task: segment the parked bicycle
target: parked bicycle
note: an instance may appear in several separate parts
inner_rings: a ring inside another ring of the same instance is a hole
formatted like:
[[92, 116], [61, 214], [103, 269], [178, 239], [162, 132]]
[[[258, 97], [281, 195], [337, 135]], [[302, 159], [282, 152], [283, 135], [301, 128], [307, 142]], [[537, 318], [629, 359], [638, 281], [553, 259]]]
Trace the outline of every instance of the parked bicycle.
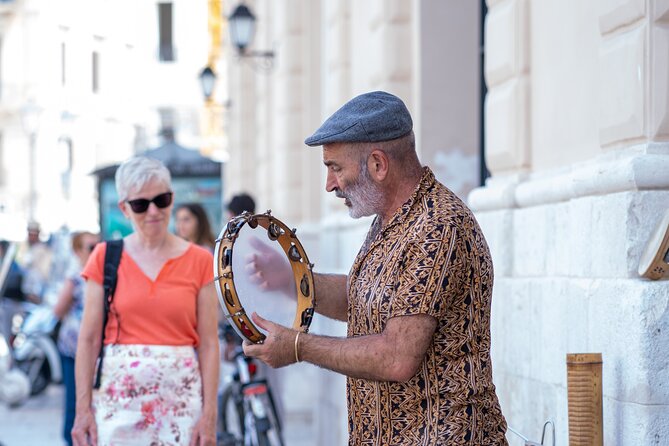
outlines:
[[256, 360], [245, 356], [237, 337], [230, 327], [222, 328], [226, 342], [234, 342], [235, 347], [229, 358], [234, 366], [232, 372], [226, 378], [219, 394], [219, 413], [218, 446], [284, 446], [280, 423], [271, 389], [266, 379], [259, 377], [259, 368]]

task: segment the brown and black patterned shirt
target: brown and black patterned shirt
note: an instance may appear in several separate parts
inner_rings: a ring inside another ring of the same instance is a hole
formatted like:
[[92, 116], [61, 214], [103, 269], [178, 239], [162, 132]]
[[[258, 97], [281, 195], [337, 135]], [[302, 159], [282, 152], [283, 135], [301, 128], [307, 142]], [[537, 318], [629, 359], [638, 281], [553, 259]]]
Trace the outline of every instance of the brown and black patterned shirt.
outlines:
[[347, 390], [349, 413], [349, 445], [397, 445], [425, 446], [430, 445], [506, 445], [506, 424], [493, 386], [490, 353], [490, 310], [493, 281], [492, 261], [486, 241], [472, 213], [457, 196], [436, 180], [430, 169], [425, 167], [420, 183], [411, 197], [394, 215], [385, 227], [379, 228], [379, 217], [375, 220], [349, 274], [348, 337], [382, 333], [389, 318], [424, 313], [438, 320], [432, 342], [416, 375], [406, 382], [386, 382], [347, 378]]

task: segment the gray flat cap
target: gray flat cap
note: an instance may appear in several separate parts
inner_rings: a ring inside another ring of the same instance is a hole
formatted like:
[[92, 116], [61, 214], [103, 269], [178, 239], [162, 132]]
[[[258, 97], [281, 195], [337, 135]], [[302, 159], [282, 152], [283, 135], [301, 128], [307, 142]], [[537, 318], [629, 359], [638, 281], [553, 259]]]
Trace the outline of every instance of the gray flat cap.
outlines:
[[412, 119], [407, 108], [401, 99], [389, 93], [381, 91], [375, 91], [357, 96], [345, 104], [324, 122], [314, 134], [305, 139], [305, 144], [311, 146], [318, 146], [326, 144], [344, 142], [375, 142], [392, 140], [408, 134], [412, 129]]

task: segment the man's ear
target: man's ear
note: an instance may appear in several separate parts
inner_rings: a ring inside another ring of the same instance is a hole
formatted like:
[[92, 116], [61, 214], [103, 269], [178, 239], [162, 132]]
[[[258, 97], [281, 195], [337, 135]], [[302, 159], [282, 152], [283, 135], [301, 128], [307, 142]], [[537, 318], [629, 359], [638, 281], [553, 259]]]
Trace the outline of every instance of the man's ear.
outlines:
[[367, 161], [367, 164], [371, 177], [377, 181], [381, 182], [387, 177], [389, 169], [389, 159], [386, 153], [378, 149], [374, 149], [370, 154]]

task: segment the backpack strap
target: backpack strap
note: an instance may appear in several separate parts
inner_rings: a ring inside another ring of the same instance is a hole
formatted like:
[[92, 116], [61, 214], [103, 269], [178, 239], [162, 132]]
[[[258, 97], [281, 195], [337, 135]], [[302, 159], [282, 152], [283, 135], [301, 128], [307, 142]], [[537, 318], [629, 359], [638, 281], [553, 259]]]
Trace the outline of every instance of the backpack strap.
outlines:
[[104, 343], [106, 327], [108, 319], [108, 314], [112, 303], [117, 282], [117, 273], [123, 249], [123, 239], [106, 242], [106, 247], [103, 272], [104, 274], [103, 287], [104, 291], [103, 306], [103, 318], [100, 351], [98, 357], [98, 365], [94, 385], [97, 390], [100, 386], [101, 373], [104, 356]]

